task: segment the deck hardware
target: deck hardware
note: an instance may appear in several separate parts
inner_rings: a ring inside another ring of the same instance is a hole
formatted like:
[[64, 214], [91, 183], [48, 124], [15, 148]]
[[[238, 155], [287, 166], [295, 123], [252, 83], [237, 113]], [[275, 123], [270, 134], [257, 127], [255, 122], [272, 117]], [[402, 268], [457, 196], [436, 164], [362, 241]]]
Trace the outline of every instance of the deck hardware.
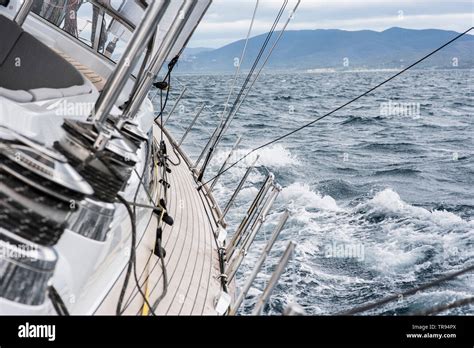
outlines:
[[161, 245], [163, 231], [161, 227], [158, 227], [156, 231], [156, 235], [155, 246], [153, 251], [154, 255], [155, 255], [161, 258], [165, 258], [166, 256], [166, 251], [164, 247], [162, 247], [162, 243]]
[[160, 183], [165, 187], [169, 189], [170, 187], [171, 189], [171, 185], [167, 182], [162, 179], [160, 179], [159, 182]]
[[6, 271], [2, 276], [2, 281], [0, 284], [0, 292], [2, 298], [25, 305], [32, 305], [36, 306], [41, 305], [45, 302], [48, 284], [54, 273], [58, 259], [57, 252], [51, 247], [39, 245], [6, 230], [0, 227], [0, 265], [1, 269]]

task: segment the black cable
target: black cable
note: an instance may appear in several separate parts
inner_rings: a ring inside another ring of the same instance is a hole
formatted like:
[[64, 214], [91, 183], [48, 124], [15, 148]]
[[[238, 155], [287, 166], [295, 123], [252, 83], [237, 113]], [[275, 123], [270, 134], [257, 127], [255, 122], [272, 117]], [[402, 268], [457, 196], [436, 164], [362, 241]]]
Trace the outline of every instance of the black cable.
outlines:
[[[233, 104], [231, 109], [228, 114], [227, 119], [222, 125], [216, 138], [215, 144], [220, 140], [222, 136], [224, 131], [227, 127], [227, 123], [232, 114], [235, 110], [246, 88], [251, 79], [258, 64], [265, 51], [268, 44], [269, 43], [288, 3], [288, 0], [285, 0], [267, 36], [255, 60], [251, 69], [247, 75], [246, 79], [243, 84]], [[212, 154], [214, 150], [214, 145], [211, 144], [202, 167], [199, 175], [196, 181], [201, 181], [204, 175], [206, 169], [210, 161]]]
[[161, 119], [160, 121], [162, 122], [162, 120], [164, 109], [165, 109], [168, 102], [169, 97], [170, 85], [169, 86], [170, 81], [170, 77], [168, 77], [168, 79], [166, 83], [166, 95], [164, 104], [163, 102], [163, 89], [160, 88], [160, 111], [158, 115], [154, 118], [154, 122], [158, 125], [160, 124], [156, 121], [159, 119]]
[[[140, 184], [142, 185], [150, 200], [155, 206], [157, 205], [153, 199], [151, 195], [146, 187], [142, 177], [140, 175], [135, 168], [135, 173], [139, 179], [140, 180]], [[129, 306], [131, 304], [137, 293], [132, 291], [132, 292], [128, 298], [123, 309], [124, 312]], [[148, 280], [149, 276], [147, 276], [143, 282], [143, 286], [147, 280]], [[140, 279], [143, 275], [144, 271], [142, 271], [141, 275], [140, 273]], [[154, 212], [150, 215], [153, 216]], [[140, 240], [139, 245], [141, 242]]]
[[154, 312], [156, 310], [158, 306], [164, 298], [166, 296], [168, 288], [168, 279], [167, 270], [165, 262], [163, 252], [162, 254], [162, 249], [161, 238], [157, 239], [159, 251], [158, 249], [158, 255], [161, 262], [163, 278], [163, 291], [162, 293], [155, 301], [152, 308]]
[[[117, 195], [117, 198], [126, 208], [130, 218], [132, 227], [132, 236], [130, 257], [129, 262], [129, 266], [127, 270], [126, 279], [125, 279], [120, 298], [120, 301], [117, 307], [117, 311], [118, 315], [123, 314], [120, 307], [124, 297], [126, 288], [128, 287], [129, 279], [132, 272], [134, 274], [135, 282], [139, 285], [139, 281], [137, 277], [136, 266], [136, 252], [135, 248], [136, 242], [136, 220], [131, 207], [125, 199], [121, 195]], [[137, 287], [137, 288], [143, 298], [146, 305], [150, 308], [150, 312], [155, 316], [156, 315], [152, 309], [146, 297], [146, 295], [143, 291], [140, 286]]]
[[[167, 271], [166, 266], [164, 260], [164, 255], [161, 255], [161, 252], [159, 252], [159, 257], [162, 265], [163, 277], [163, 285], [164, 293], [162, 293], [158, 299], [154, 302], [153, 306], [147, 306], [154, 311], [154, 310], [162, 299], [166, 294], [168, 285], [167, 275]], [[157, 205], [153, 200], [144, 183], [138, 172], [135, 170], [136, 175], [138, 176], [141, 184], [146, 192], [147, 192], [148, 196], [155, 206]], [[131, 294], [125, 306], [124, 310], [126, 310], [129, 306], [135, 297], [137, 293], [136, 292]], [[162, 239], [158, 240], [159, 248], [161, 248], [161, 240]], [[162, 174], [162, 178], [166, 181], [166, 177], [165, 174]], [[143, 283], [144, 284], [150, 278], [147, 276]], [[165, 200], [166, 198], [166, 192], [167, 188], [165, 186]], [[154, 150], [153, 158], [155, 156], [156, 149]], [[156, 267], [156, 262], [155, 264], [152, 270]], [[156, 144], [153, 144], [154, 148], [156, 147]], [[150, 294], [154, 291], [152, 290]], [[155, 158], [152, 159], [155, 161]], [[168, 205], [168, 202], [165, 203]], [[166, 173], [166, 169], [164, 172]]]
[[263, 148], [267, 147], [309, 127], [323, 119], [346, 107], [347, 106], [362, 98], [389, 82], [430, 57], [436, 53], [460, 38], [465, 35], [469, 32], [474, 29], [474, 27], [472, 27], [467, 30], [436, 49], [394, 75], [380, 83], [374, 87], [362, 94], [354, 98], [333, 110], [328, 113], [285, 134], [275, 139], [253, 149], [237, 161], [224, 170], [220, 173], [208, 181], [199, 186], [201, 187], [206, 185], [222, 175], [252, 154], [253, 153]]
[[158, 118], [162, 119], [160, 121], [162, 125], [163, 121], [163, 114], [168, 102], [169, 98], [170, 90], [171, 86], [171, 73], [174, 67], [174, 64], [170, 69], [170, 64], [168, 67], [168, 71], [165, 77], [161, 83], [166, 83], [166, 95], [164, 103], [163, 103], [162, 99], [163, 95], [163, 89], [160, 88], [160, 107], [161, 109], [159, 114], [156, 118], [155, 116], [154, 122], [157, 123]]
[[455, 278], [461, 275], [474, 271], [474, 265], [457, 272], [452, 273], [448, 275], [418, 287], [409, 290], [399, 294], [395, 294], [378, 301], [335, 315], [352, 315], [370, 310], [381, 306], [391, 302], [396, 301], [404, 297], [416, 294], [418, 291], [422, 291], [431, 288], [440, 284], [444, 282]]
[[68, 316], [70, 315], [66, 306], [61, 297], [53, 285], [48, 286], [48, 296], [56, 312], [59, 316]]
[[169, 162], [174, 166], [176, 167], [180, 165], [182, 161], [180, 156], [178, 152], [177, 151], [176, 147], [172, 144], [171, 143], [173, 151], [175, 154], [178, 160], [178, 162], [177, 163], [173, 162], [168, 156], [168, 162]]
[[[146, 148], [145, 165], [144, 165], [142, 177], [139, 176], [140, 182], [135, 192], [134, 199], [134, 203], [132, 215], [133, 215], [132, 224], [132, 242], [133, 252], [135, 249], [135, 242], [133, 242], [134, 237], [133, 236], [133, 229], [137, 227], [135, 226], [136, 216], [136, 206], [135, 206], [139, 191], [140, 191], [140, 184], [148, 166], [149, 156], [149, 144], [148, 140], [145, 140]], [[125, 278], [124, 283], [122, 287], [118, 302], [117, 304], [116, 315], [122, 315], [125, 309], [122, 309], [122, 305], [130, 279], [130, 274], [133, 270], [132, 257], [131, 253], [130, 256], [127, 268], [127, 272]], [[140, 287], [138, 282], [137, 287]]]

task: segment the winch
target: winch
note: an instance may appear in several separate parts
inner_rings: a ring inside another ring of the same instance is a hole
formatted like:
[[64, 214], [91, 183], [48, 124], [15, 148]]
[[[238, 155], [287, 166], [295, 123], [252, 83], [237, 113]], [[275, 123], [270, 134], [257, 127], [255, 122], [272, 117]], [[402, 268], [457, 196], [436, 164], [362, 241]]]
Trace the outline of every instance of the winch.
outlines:
[[68, 216], [78, 208], [75, 202], [81, 201], [93, 192], [92, 187], [71, 167], [66, 158], [57, 152], [12, 130], [0, 127], [0, 226], [7, 230], [32, 242], [47, 246], [55, 245], [66, 227]]
[[[136, 154], [137, 148], [130, 140], [126, 139], [123, 135], [108, 124], [103, 124], [100, 129], [93, 123], [69, 120], [65, 120], [63, 124], [65, 134], [59, 141], [55, 143], [55, 148], [67, 157], [72, 165], [88, 182], [94, 188], [94, 197], [100, 201], [108, 203], [114, 203], [119, 192], [123, 190], [132, 173], [133, 168], [139, 159]], [[108, 138], [104, 143], [104, 149], [94, 147], [98, 138], [106, 133]]]

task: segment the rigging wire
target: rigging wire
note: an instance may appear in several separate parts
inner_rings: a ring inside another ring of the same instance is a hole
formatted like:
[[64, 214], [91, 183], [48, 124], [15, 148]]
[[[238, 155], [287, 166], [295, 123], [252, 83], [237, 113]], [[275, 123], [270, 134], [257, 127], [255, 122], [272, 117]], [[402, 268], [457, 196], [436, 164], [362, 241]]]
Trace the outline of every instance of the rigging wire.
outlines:
[[436, 286], [442, 283], [460, 276], [467, 273], [474, 271], [474, 265], [435, 280], [426, 284], [420, 286], [409, 290], [399, 294], [395, 294], [378, 301], [341, 313], [335, 315], [352, 315], [367, 311], [381, 306], [391, 302], [396, 301], [407, 296], [413, 295], [420, 291], [422, 291]]
[[284, 11], [288, 3], [288, 0], [285, 0], [282, 5], [278, 14], [274, 21], [274, 22], [254, 62], [252, 67], [249, 72], [233, 104], [231, 109], [228, 114], [227, 118], [223, 121], [222, 125], [219, 125], [220, 129], [215, 139], [213, 144], [211, 143], [207, 154], [203, 164], [199, 175], [197, 179], [198, 182], [202, 180], [206, 169], [210, 161], [216, 146], [222, 137], [223, 133], [228, 127], [230, 119], [242, 97], [246, 89], [248, 84], [253, 76], [254, 72], [258, 65], [272, 37]]
[[462, 37], [474, 29], [474, 27], [471, 27], [436, 49], [432, 51], [407, 67], [360, 95], [350, 100], [329, 112], [283, 135], [253, 149], [241, 158], [229, 166], [220, 173], [204, 183], [199, 186], [199, 189], [208, 184], [234, 167], [255, 152], [269, 146], [293, 135], [305, 129], [310, 127], [316, 123], [344, 108], [362, 98], [396, 78], [417, 65], [424, 61], [444, 48]]
[[446, 304], [437, 306], [430, 309], [412, 314], [412, 315], [417, 316], [426, 316], [431, 315], [438, 314], [447, 310], [456, 308], [468, 305], [472, 303], [474, 303], [474, 297], [469, 297], [467, 298], [462, 299]]
[[270, 49], [263, 63], [252, 82], [245, 93], [240, 101], [233, 111], [232, 115], [229, 115], [229, 121], [223, 131], [223, 135], [230, 126], [230, 124], [236, 115], [247, 98], [250, 92], [260, 76], [264, 68], [268, 62], [281, 39], [287, 28], [290, 22], [293, 18], [293, 15], [297, 10], [300, 4], [301, 0], [299, 0], [296, 4], [292, 11], [290, 13], [292, 14], [288, 18], [283, 27], [280, 31], [278, 36], [274, 43]]
[[257, 11], [259, 6], [259, 0], [256, 1], [256, 2], [251, 21], [248, 31], [244, 46], [234, 77], [232, 85], [230, 90], [225, 104], [224, 105], [224, 109], [222, 113], [222, 118], [223, 118], [227, 110], [228, 106], [229, 103], [234, 91], [241, 68], [243, 62], [246, 55], [247, 48], [251, 33], [252, 33]]

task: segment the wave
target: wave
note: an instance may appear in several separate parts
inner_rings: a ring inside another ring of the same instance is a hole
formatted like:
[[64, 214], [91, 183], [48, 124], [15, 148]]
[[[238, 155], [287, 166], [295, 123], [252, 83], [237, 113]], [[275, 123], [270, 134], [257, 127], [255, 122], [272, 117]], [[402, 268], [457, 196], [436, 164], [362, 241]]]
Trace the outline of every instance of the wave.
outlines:
[[419, 221], [430, 222], [438, 226], [447, 227], [455, 225], [470, 225], [474, 226], [473, 222], [464, 220], [454, 213], [443, 210], [438, 210], [430, 211], [424, 208], [411, 205], [405, 202], [400, 198], [399, 194], [392, 189], [388, 188], [376, 194], [372, 199], [367, 202], [362, 204], [358, 208], [360, 212], [366, 210], [368, 214], [380, 213], [386, 215], [386, 217], [403, 217], [415, 219]]
[[337, 205], [336, 200], [332, 197], [328, 195], [324, 196], [319, 193], [312, 190], [311, 189], [308, 184], [302, 183], [294, 183], [282, 189], [282, 195], [285, 200], [291, 202], [293, 206], [296, 205], [303, 208], [326, 210], [333, 211], [341, 211], [341, 208]]
[[348, 119], [340, 123], [340, 125], [356, 124], [365, 125], [374, 123], [383, 119], [379, 116], [373, 117], [368, 117], [354, 116], [350, 116]]
[[373, 151], [381, 151], [379, 150], [387, 151], [402, 152], [417, 150], [418, 146], [417, 144], [404, 142], [399, 142], [401, 143], [373, 143], [367, 144], [362, 146], [361, 149]]
[[382, 176], [386, 175], [395, 176], [413, 176], [421, 173], [423, 172], [415, 169], [405, 168], [399, 168], [397, 169], [393, 169], [387, 170], [377, 171], [373, 174], [376, 176]]
[[[280, 144], [278, 144], [259, 150], [247, 157], [245, 161], [245, 166], [250, 165], [259, 155], [259, 159], [257, 163], [257, 166], [261, 165], [272, 168], [280, 168], [290, 166], [297, 166], [301, 164], [297, 156], [291, 153], [289, 149]], [[235, 160], [239, 159], [247, 154], [251, 150], [247, 149], [240, 149], [235, 152]], [[226, 152], [227, 154], [230, 152]]]
[[272, 99], [276, 101], [281, 100], [288, 101], [293, 99], [292, 96], [276, 96]]
[[332, 180], [328, 180], [320, 182], [317, 187], [321, 194], [326, 194], [336, 199], [342, 199], [353, 198], [363, 193], [361, 188], [359, 188], [347, 181], [339, 179], [334, 179]]

